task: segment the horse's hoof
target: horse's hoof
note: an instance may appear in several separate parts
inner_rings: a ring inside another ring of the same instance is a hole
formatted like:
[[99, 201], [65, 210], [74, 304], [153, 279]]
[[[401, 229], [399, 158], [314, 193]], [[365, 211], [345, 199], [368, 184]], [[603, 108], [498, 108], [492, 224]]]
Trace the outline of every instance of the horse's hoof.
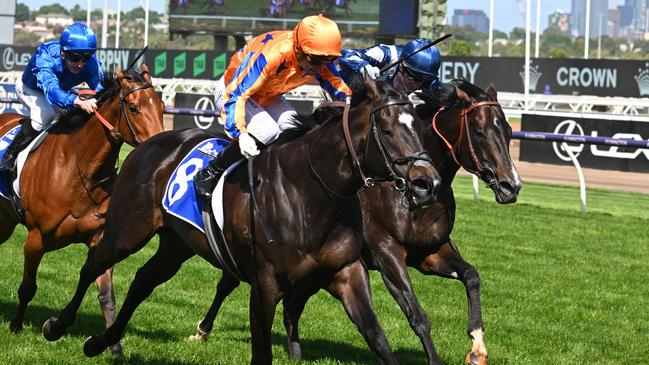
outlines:
[[122, 357], [123, 355], [123, 349], [121, 345], [121, 342], [116, 343], [116, 344], [109, 346], [109, 349], [112, 354], [117, 357]]
[[102, 353], [106, 349], [106, 345], [103, 342], [103, 336], [95, 335], [87, 338], [85, 342], [83, 347], [84, 355], [88, 357], [94, 357]]
[[43, 326], [42, 329], [43, 336], [49, 341], [56, 341], [63, 336], [65, 332], [65, 328], [61, 325], [57, 317], [52, 317], [46, 321]]
[[12, 333], [17, 333], [23, 330], [23, 325], [21, 321], [12, 320], [10, 324], [9, 328]]
[[483, 354], [471, 352], [467, 354], [466, 360], [466, 364], [469, 365], [487, 365], [489, 364], [488, 360], [488, 356], [487, 354]]
[[211, 332], [211, 329], [206, 331], [201, 328], [201, 325], [202, 321], [199, 321], [198, 325], [197, 326], [197, 330], [196, 334], [188, 337], [188, 340], [191, 341], [199, 342], [203, 342], [207, 341], [208, 337]]
[[288, 348], [289, 358], [293, 360], [302, 360], [301, 346], [300, 346], [299, 342], [292, 341], [288, 341]]

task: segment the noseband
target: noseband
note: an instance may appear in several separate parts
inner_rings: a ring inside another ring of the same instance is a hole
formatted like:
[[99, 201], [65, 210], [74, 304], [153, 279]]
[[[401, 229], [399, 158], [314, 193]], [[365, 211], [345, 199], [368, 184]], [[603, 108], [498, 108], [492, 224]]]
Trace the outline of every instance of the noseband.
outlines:
[[[437, 126], [437, 117], [443, 112], [449, 110], [447, 107], [442, 107], [437, 111], [432, 120], [432, 127], [435, 132], [444, 142], [449, 150], [455, 163], [471, 173], [481, 176], [483, 171], [487, 171], [491, 173], [491, 178], [487, 185], [490, 186], [496, 184], [495, 175], [494, 171], [489, 167], [482, 164], [479, 159], [474, 148], [471, 138], [468, 123], [468, 114], [479, 107], [487, 105], [490, 106], [501, 106], [497, 101], [481, 101], [472, 103], [468, 107], [463, 109], [461, 113], [462, 120], [458, 137], [454, 144], [451, 144], [443, 135], [439, 130]], [[467, 135], [467, 142], [470, 155], [474, 165], [474, 169], [469, 168], [461, 163], [457, 157], [461, 145], [462, 137], [465, 132]]]
[[[346, 145], [351, 156], [353, 165], [357, 170], [363, 183], [358, 192], [351, 196], [346, 197], [332, 190], [317, 173], [313, 167], [309, 159], [309, 165], [311, 170], [318, 179], [325, 190], [330, 194], [340, 199], [347, 199], [366, 188], [374, 186], [376, 182], [395, 181], [395, 189], [405, 195], [408, 189], [408, 177], [400, 176], [394, 169], [395, 165], [409, 164], [408, 172], [417, 160], [429, 162], [432, 166], [432, 161], [425, 151], [421, 151], [412, 156], [393, 158], [390, 152], [385, 146], [383, 134], [379, 127], [378, 129], [375, 114], [384, 108], [396, 105], [412, 105], [412, 101], [405, 99], [393, 99], [374, 107], [370, 113], [370, 118], [372, 135], [382, 156], [384, 165], [388, 173], [388, 178], [379, 178], [371, 177], [366, 175], [360, 161], [357, 156], [353, 144], [349, 126], [349, 116], [350, 104], [343, 102], [329, 102], [321, 103], [318, 108], [325, 107], [343, 107], [343, 119], [342, 124]], [[370, 141], [368, 140], [366, 147], [366, 157]]]
[[125, 110], [126, 106], [126, 97], [136, 91], [152, 88], [154, 87], [151, 83], [144, 83], [142, 84], [130, 89], [124, 93], [120, 92], [120, 103], [121, 107], [119, 111], [117, 127], [115, 127], [97, 111], [93, 112], [98, 119], [110, 132], [113, 137], [118, 140], [130, 144], [132, 144], [127, 142], [119, 131], [119, 127], [122, 119], [122, 113], [124, 114], [127, 126], [133, 137], [133, 146], [139, 145], [142, 141], [138, 137], [129, 118], [129, 113]]

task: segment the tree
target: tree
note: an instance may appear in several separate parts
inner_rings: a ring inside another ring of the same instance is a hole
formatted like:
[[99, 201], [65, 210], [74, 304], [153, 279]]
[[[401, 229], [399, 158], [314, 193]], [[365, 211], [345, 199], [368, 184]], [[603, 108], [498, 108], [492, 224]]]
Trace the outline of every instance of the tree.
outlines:
[[525, 29], [517, 27], [514, 27], [510, 33], [510, 38], [511, 40], [520, 39], [525, 39], [526, 31]]
[[447, 55], [452, 56], [470, 56], [471, 54], [471, 49], [469, 43], [465, 41], [460, 41], [456, 40], [452, 42], [451, 43], [450, 49]]
[[40, 42], [40, 37], [35, 33], [31, 32], [17, 31], [14, 37], [14, 46], [26, 46], [33, 47], [37, 46]]
[[75, 4], [75, 6], [70, 10], [70, 14], [75, 22], [85, 22], [87, 18], [87, 11], [79, 6], [79, 4]]
[[47, 14], [69, 14], [68, 10], [64, 7], [58, 3], [53, 3], [55, 4], [41, 6], [35, 13], [36, 15]]
[[29, 7], [26, 5], [22, 3], [17, 3], [16, 8], [16, 21], [23, 22], [21, 21], [26, 21], [30, 20], [30, 14]]

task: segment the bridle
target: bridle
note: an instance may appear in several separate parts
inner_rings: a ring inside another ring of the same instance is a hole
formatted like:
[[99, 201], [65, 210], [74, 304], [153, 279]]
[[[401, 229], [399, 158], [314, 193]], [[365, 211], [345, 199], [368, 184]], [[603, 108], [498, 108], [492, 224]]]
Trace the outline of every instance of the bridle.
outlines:
[[[490, 179], [486, 182], [488, 187], [497, 184], [494, 171], [489, 167], [480, 162], [472, 142], [468, 122], [468, 114], [479, 107], [486, 106], [501, 106], [497, 101], [475, 101], [465, 108], [463, 108], [460, 114], [462, 119], [458, 136], [454, 144], [451, 144], [448, 140], [440, 131], [437, 126], [437, 117], [443, 112], [450, 110], [448, 107], [441, 107], [435, 114], [432, 121], [432, 128], [439, 137], [444, 142], [451, 153], [453, 159], [457, 165], [462, 167], [469, 172], [482, 177], [484, 176], [483, 172], [490, 172]], [[462, 138], [465, 133], [467, 134], [467, 141], [469, 153], [474, 165], [473, 169], [466, 166], [461, 163], [457, 156], [460, 150]]]
[[[151, 83], [147, 82], [134, 87], [124, 92], [120, 89], [120, 107], [116, 126], [114, 126], [97, 110], [93, 113], [102, 124], [110, 132], [111, 136], [121, 142], [124, 142], [132, 146], [136, 146], [142, 142], [139, 138], [133, 126], [133, 124], [129, 118], [129, 114], [126, 110], [126, 97], [131, 94], [137, 91], [154, 87]], [[127, 126], [133, 137], [132, 143], [128, 142], [119, 131], [122, 120], [122, 112], [124, 115]], [[80, 95], [84, 95], [84, 92], [80, 90]]]
[[[143, 89], [153, 88], [152, 84], [147, 82], [132, 88], [123, 93], [120, 89], [120, 105], [117, 126], [113, 126], [97, 109], [93, 114], [110, 133], [112, 137], [120, 142], [124, 142], [135, 147], [142, 142], [137, 135], [128, 116], [129, 113], [125, 110], [126, 106], [126, 97], [132, 93]], [[96, 205], [100, 203], [93, 199], [90, 190], [95, 187], [103, 184], [111, 180], [116, 176], [116, 172], [102, 179], [96, 180], [87, 175], [83, 172], [79, 163], [79, 153], [77, 149], [76, 156], [76, 164], [78, 172], [82, 182], [82, 185], [89, 199]], [[119, 129], [122, 119], [122, 113], [124, 113], [127, 126], [133, 137], [133, 143], [128, 142], [119, 131]], [[94, 90], [80, 90], [78, 95], [95, 96]], [[90, 189], [84, 184], [84, 179], [90, 181], [91, 185]], [[77, 133], [77, 147], [79, 144]]]
[[378, 178], [367, 175], [364, 170], [354, 148], [349, 126], [349, 116], [350, 104], [343, 102], [325, 102], [320, 104], [317, 108], [330, 107], [343, 107], [343, 117], [342, 124], [346, 146], [351, 156], [353, 165], [358, 172], [363, 183], [357, 192], [349, 196], [345, 196], [336, 192], [326, 184], [322, 178], [317, 172], [311, 162], [311, 153], [313, 149], [313, 144], [309, 149], [308, 157], [310, 170], [318, 180], [325, 191], [329, 194], [339, 199], [349, 199], [364, 189], [374, 186], [376, 182], [394, 181], [394, 189], [405, 195], [409, 192], [409, 183], [408, 173], [404, 177], [400, 175], [395, 171], [394, 166], [408, 164], [408, 172], [412, 167], [417, 160], [426, 161], [432, 165], [432, 161], [425, 150], [409, 156], [394, 158], [385, 145], [383, 133], [377, 126], [375, 114], [386, 107], [397, 105], [412, 105], [412, 101], [405, 99], [392, 99], [373, 108], [370, 114], [371, 131], [372, 139], [368, 138], [365, 150], [367, 155], [371, 139], [375, 142], [382, 158], [384, 166], [388, 172], [388, 178]]

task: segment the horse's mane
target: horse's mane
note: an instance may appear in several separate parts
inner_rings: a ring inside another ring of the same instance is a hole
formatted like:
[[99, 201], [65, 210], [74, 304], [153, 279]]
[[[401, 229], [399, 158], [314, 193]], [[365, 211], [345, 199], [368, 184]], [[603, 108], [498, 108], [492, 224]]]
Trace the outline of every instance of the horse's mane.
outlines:
[[454, 79], [439, 90], [433, 90], [432, 93], [433, 97], [438, 100], [438, 103], [445, 107], [450, 107], [463, 102], [458, 97], [456, 91], [456, 87], [468, 94], [472, 98], [476, 100], [489, 100], [489, 97], [485, 91], [479, 87], [471, 83], [464, 79]]
[[[90, 115], [78, 107], [73, 109], [64, 111], [60, 116], [59, 119], [64, 120], [66, 123], [57, 123], [53, 129], [54, 130], [63, 132], [75, 129], [84, 124], [90, 119]], [[96, 94], [98, 107], [101, 107], [104, 103], [112, 101], [119, 94], [121, 87], [117, 77], [114, 73], [108, 73], [104, 75], [102, 82], [104, 90]], [[146, 82], [141, 74], [137, 70], [131, 69], [124, 74], [125, 79], [133, 82], [142, 83]]]
[[[314, 129], [330, 120], [335, 120], [340, 118], [342, 114], [342, 108], [332, 107], [322, 107], [309, 114], [302, 114], [296, 115], [293, 121], [293, 127], [284, 130], [276, 143], [280, 143], [294, 139]], [[353, 76], [348, 85], [352, 91], [352, 96], [351, 105], [354, 107], [369, 98], [368, 90], [365, 86], [364, 76], [358, 74]], [[385, 81], [380, 80], [375, 81], [380, 94], [389, 97], [400, 99], [404, 97]]]

